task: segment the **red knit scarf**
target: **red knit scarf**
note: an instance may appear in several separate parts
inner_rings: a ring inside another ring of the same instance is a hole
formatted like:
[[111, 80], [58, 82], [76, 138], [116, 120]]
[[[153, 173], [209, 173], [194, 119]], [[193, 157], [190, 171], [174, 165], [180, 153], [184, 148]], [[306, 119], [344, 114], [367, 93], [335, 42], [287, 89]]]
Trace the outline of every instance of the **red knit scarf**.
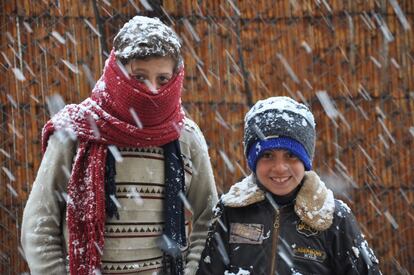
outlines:
[[[108, 145], [131, 147], [160, 146], [179, 138], [181, 129], [183, 125], [184, 114], [181, 108], [181, 93], [184, 75], [183, 68], [164, 86], [155, 94], [138, 81], [125, 75], [117, 63], [113, 51], [106, 62], [103, 74], [93, 89], [91, 97], [76, 105], [68, 105], [51, 119], [44, 127], [42, 135], [42, 152], [46, 150], [49, 137], [56, 131], [76, 136], [78, 141], [78, 147], [67, 189], [67, 218], [69, 234], [69, 261], [71, 274], [93, 274], [95, 270], [99, 270], [101, 265], [101, 257], [104, 245], [105, 201], [104, 185], [105, 167]], [[133, 108], [142, 124], [142, 128], [137, 126], [129, 108]]]

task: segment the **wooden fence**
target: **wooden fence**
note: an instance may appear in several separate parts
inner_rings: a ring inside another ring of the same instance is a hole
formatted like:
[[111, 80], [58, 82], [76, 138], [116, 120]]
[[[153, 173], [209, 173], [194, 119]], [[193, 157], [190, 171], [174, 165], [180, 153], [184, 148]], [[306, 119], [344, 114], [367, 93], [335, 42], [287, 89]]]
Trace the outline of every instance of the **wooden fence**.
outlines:
[[[3, 0], [0, 4], [0, 137], [0, 274], [15, 274], [28, 271], [19, 244], [21, 215], [41, 159], [40, 138], [42, 126], [49, 117], [46, 100], [56, 94], [61, 95], [66, 103], [76, 103], [86, 98], [102, 71], [103, 63], [111, 47], [113, 38], [120, 26], [136, 14], [159, 16], [176, 30], [183, 42], [186, 76], [183, 103], [187, 112], [200, 126], [208, 143], [218, 190], [225, 191], [247, 171], [242, 142], [244, 114], [256, 100], [271, 96], [288, 95], [311, 106], [317, 122], [317, 142], [314, 168], [322, 177], [353, 209], [369, 242], [379, 256], [383, 274], [408, 274], [414, 271], [414, 113], [414, 2], [409, 0], [346, 0], [238, 0], [119, 1]], [[337, 112], [335, 117], [328, 116], [319, 97], [324, 91], [328, 94]], [[145, 7], [146, 3], [152, 3], [153, 11]]]

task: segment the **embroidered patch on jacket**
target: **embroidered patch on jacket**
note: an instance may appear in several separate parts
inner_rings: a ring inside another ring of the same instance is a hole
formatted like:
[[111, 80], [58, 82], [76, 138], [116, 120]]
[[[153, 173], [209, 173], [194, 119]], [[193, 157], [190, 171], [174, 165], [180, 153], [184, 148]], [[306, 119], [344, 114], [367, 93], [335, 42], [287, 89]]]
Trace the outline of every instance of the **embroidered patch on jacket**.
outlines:
[[261, 244], [263, 241], [263, 237], [264, 225], [262, 224], [258, 224], [236, 223], [231, 223], [230, 226], [230, 237], [229, 241], [230, 243], [234, 243], [257, 244]]
[[318, 235], [321, 232], [315, 229], [314, 229], [302, 221], [299, 221], [296, 226], [297, 232], [301, 234], [306, 236], [307, 237]]
[[321, 262], [323, 262], [326, 258], [327, 257], [325, 252], [321, 250], [311, 248], [301, 247], [296, 247], [294, 248], [293, 249], [293, 253], [294, 257], [301, 258], [307, 260], [311, 260]]

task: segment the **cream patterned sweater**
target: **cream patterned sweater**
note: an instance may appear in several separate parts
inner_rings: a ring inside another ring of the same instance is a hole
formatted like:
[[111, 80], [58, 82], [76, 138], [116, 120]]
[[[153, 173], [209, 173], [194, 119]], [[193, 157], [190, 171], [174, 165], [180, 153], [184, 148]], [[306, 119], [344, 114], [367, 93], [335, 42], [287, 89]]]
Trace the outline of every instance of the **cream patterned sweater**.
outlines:
[[[162, 271], [162, 253], [155, 241], [161, 236], [164, 226], [163, 214], [164, 192], [164, 157], [162, 148], [156, 147], [146, 148], [119, 148], [123, 161], [116, 163], [116, 197], [119, 203], [120, 219], [107, 218], [105, 228], [105, 244], [102, 256], [101, 274], [151, 274]], [[67, 235], [65, 191], [68, 180], [65, 171], [70, 171], [77, 146], [75, 142], [68, 139], [63, 141], [53, 134], [50, 140], [24, 211], [23, 216], [21, 242], [30, 270], [32, 274], [67, 274], [68, 233]], [[212, 215], [212, 209], [217, 201], [217, 194], [205, 139], [196, 124], [187, 118], [179, 140], [184, 162], [186, 195], [193, 211], [191, 216], [187, 215], [186, 223], [187, 233], [190, 224], [189, 245], [186, 249], [186, 267], [185, 274], [195, 274], [207, 234], [208, 225]]]

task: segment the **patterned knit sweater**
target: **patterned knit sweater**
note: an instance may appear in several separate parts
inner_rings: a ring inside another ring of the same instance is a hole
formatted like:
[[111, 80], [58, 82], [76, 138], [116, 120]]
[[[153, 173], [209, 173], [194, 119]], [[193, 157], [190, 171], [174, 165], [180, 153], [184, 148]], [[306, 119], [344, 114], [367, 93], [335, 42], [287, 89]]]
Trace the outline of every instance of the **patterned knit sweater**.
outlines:
[[[164, 205], [164, 156], [162, 148], [156, 147], [147, 148], [119, 148], [123, 161], [116, 163], [116, 196], [120, 218], [107, 218], [105, 226], [105, 245], [102, 254], [101, 274], [151, 274], [162, 270], [162, 253], [156, 243], [162, 234], [164, 226], [163, 213]], [[23, 214], [22, 233], [22, 245], [32, 274], [62, 274], [67, 273], [68, 236], [65, 215], [66, 204], [65, 197], [67, 178], [64, 171], [70, 171], [77, 144], [69, 140], [63, 141], [52, 135]], [[197, 268], [201, 252], [204, 247], [208, 224], [212, 214], [211, 210], [217, 200], [217, 195], [205, 140], [196, 124], [187, 118], [180, 139], [180, 145], [184, 162], [186, 195], [194, 213], [187, 215], [186, 226], [189, 236], [189, 246], [185, 249], [187, 255], [186, 274], [194, 274]]]

